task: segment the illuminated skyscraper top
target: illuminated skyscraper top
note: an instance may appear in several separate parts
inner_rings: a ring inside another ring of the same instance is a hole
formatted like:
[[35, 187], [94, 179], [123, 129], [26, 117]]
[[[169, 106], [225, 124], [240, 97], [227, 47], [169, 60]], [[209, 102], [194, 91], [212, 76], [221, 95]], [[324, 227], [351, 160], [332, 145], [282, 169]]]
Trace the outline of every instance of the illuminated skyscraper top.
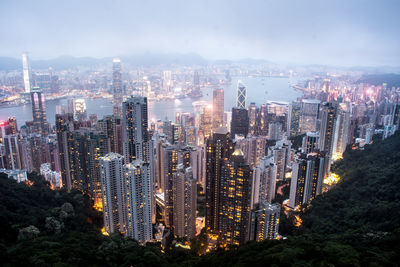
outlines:
[[121, 118], [122, 116], [122, 112], [123, 92], [122, 84], [121, 71], [121, 62], [119, 58], [114, 58], [113, 61], [113, 97], [114, 95], [113, 102], [113, 113], [116, 117]]
[[31, 73], [29, 63], [28, 53], [23, 53], [22, 56], [23, 73], [23, 77], [25, 90], [26, 93], [30, 93], [31, 91]]
[[246, 87], [239, 79], [237, 87], [237, 108], [241, 109], [245, 109], [246, 107]]

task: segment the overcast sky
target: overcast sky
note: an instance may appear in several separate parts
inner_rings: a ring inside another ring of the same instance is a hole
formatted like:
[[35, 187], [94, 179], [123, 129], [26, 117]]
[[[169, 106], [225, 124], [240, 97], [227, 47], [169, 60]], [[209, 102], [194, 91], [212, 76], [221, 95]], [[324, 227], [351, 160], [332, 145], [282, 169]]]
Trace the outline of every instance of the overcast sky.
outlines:
[[103, 57], [141, 54], [146, 52], [155, 53], [196, 53], [208, 59], [225, 59], [254, 58], [286, 63], [352, 65], [400, 65], [400, 1], [392, 0], [264, 0], [257, 1], [215, 0], [211, 1], [199, 0], [158, 0], [125, 1], [113, 0], [82, 0], [54, 1], [32, 0], [28, 1], [10, 0], [0, 0], [0, 56], [20, 57], [22, 51], [29, 51], [31, 59], [53, 58], [62, 55]]

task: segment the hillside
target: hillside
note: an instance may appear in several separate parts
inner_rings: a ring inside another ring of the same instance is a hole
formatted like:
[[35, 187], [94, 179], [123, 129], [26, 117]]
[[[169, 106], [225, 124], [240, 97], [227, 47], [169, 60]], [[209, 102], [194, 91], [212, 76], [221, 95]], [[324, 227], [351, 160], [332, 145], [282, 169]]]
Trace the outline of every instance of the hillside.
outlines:
[[194, 250], [175, 249], [163, 253], [156, 243], [142, 248], [134, 240], [121, 238], [118, 234], [110, 237], [101, 235], [101, 215], [91, 208], [92, 203], [78, 192], [67, 193], [51, 191], [38, 175], [29, 175], [35, 185], [18, 184], [0, 174], [0, 260], [3, 266], [13, 266], [22, 264], [30, 266], [51, 266], [57, 264], [63, 266], [255, 266], [398, 266], [400, 261], [400, 133], [384, 141], [375, 140], [374, 144], [366, 146], [364, 151], [346, 151], [343, 159], [334, 166], [334, 171], [341, 176], [341, 181], [331, 190], [313, 201], [309, 207], [299, 214], [303, 222], [299, 229], [291, 225], [291, 218], [281, 217], [282, 232], [288, 239], [252, 243], [226, 251], [218, 251], [198, 257]]

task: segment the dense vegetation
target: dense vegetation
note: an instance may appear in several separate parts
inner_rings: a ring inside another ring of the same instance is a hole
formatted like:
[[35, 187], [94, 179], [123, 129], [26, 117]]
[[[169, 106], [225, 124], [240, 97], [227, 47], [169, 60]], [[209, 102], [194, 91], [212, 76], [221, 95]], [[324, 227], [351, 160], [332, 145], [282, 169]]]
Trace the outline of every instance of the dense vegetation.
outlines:
[[281, 221], [281, 233], [287, 236], [287, 239], [252, 243], [226, 251], [220, 250], [201, 256], [196, 256], [196, 251], [205, 240], [204, 233], [192, 246], [192, 250], [177, 248], [162, 253], [157, 244], [149, 244], [145, 247], [139, 246], [134, 240], [121, 238], [118, 234], [109, 237], [101, 235], [101, 214], [92, 209], [90, 200], [78, 192], [66, 193], [62, 191], [54, 192], [37, 175], [29, 175], [35, 185], [18, 184], [0, 175], [0, 261], [4, 266], [25, 265], [44, 266], [48, 265], [71, 266], [197, 266], [292, 266], [398, 266], [400, 262], [400, 133], [384, 141], [375, 140], [373, 145], [366, 145], [365, 150], [349, 150], [344, 155], [344, 159], [334, 165], [334, 171], [341, 176], [341, 181], [331, 190], [316, 199], [299, 214], [303, 222], [299, 228], [293, 227], [294, 213], [287, 218], [283, 215]]

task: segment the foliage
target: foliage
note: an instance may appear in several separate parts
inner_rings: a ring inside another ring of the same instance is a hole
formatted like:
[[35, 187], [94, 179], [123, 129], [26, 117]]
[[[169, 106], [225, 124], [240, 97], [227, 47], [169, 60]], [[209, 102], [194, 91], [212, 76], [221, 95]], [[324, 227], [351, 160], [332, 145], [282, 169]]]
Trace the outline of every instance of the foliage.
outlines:
[[[200, 256], [196, 255], [204, 251], [207, 238], [205, 230], [192, 243], [191, 250], [174, 247], [164, 253], [158, 244], [149, 243], [145, 246], [140, 246], [135, 240], [123, 238], [119, 233], [104, 237], [100, 231], [102, 224], [102, 215], [92, 208], [93, 204], [88, 197], [78, 192], [51, 191], [47, 183], [36, 174], [29, 174], [30, 180], [34, 181], [32, 186], [16, 182], [0, 174], [0, 261], [3, 266], [27, 265], [33, 266], [216, 266], [398, 266], [400, 259], [400, 136], [398, 134], [383, 141], [375, 139], [374, 144], [365, 146], [365, 151], [347, 149], [343, 159], [333, 166], [334, 171], [341, 176], [340, 182], [329, 191], [313, 200], [310, 206], [305, 208], [298, 214], [304, 223], [298, 228], [293, 226], [294, 217], [292, 213], [287, 219], [282, 209], [280, 232], [288, 239], [278, 240], [268, 240], [259, 243], [251, 242], [243, 246], [231, 248], [228, 252], [222, 249]], [[288, 193], [285, 188], [284, 195]]]

